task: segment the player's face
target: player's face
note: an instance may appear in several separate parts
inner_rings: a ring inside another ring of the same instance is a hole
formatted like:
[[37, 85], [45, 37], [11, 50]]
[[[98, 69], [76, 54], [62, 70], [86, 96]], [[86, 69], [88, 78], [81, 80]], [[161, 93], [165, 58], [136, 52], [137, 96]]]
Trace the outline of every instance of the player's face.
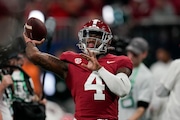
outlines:
[[142, 62], [143, 58], [142, 54], [137, 55], [130, 51], [129, 52], [128, 50], [127, 55], [132, 61], [135, 68], [136, 67]]
[[89, 38], [86, 39], [87, 48], [98, 48], [101, 44], [101, 37], [103, 36], [96, 34], [89, 34]]

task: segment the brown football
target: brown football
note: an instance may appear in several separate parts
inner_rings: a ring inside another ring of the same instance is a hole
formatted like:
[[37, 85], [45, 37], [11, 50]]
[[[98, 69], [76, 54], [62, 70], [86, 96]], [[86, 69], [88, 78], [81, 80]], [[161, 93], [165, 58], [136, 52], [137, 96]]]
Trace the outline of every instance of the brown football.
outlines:
[[33, 40], [37, 40], [39, 41], [43, 39], [44, 38], [46, 38], [47, 32], [47, 30], [45, 24], [40, 20], [36, 18], [32, 17], [30, 18], [29, 18], [25, 24], [24, 29], [25, 35], [29, 38]]

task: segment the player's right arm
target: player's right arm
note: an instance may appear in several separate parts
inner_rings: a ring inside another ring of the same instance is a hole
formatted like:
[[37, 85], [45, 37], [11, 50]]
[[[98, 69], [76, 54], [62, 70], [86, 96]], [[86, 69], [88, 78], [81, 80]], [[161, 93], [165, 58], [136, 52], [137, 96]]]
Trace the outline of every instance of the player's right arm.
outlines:
[[32, 40], [28, 38], [24, 35], [24, 37], [26, 44], [26, 54], [29, 60], [33, 62], [35, 64], [40, 66], [45, 69], [49, 71], [51, 71], [55, 73], [63, 78], [65, 78], [67, 74], [67, 72], [68, 66], [66, 62], [59, 60], [60, 59], [52, 55], [45, 53], [44, 53], [40, 51], [39, 50], [36, 46], [38, 44], [40, 44], [44, 41], [40, 41]]
[[168, 74], [163, 75], [160, 81], [160, 83], [157, 87], [156, 90], [156, 94], [161, 97], [165, 97], [169, 96], [171, 91], [174, 87], [174, 86], [179, 79], [180, 69], [179, 71], [180, 60], [174, 60], [171, 64], [166, 73]]

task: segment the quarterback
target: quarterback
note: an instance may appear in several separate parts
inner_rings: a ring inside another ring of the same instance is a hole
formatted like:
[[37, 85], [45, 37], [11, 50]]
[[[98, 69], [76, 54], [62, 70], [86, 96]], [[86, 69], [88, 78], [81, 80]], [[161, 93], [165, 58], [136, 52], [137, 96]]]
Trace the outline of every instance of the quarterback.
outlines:
[[108, 52], [112, 38], [113, 37], [109, 26], [102, 21], [98, 19], [93, 19], [85, 24], [78, 33], [79, 39], [79, 43], [77, 44], [82, 53], [76, 53], [71, 51], [67, 51], [62, 53], [59, 58], [43, 52], [39, 51], [36, 45], [43, 43], [44, 40], [38, 41], [27, 38], [24, 33], [24, 37], [26, 44], [26, 53], [28, 57], [33, 63], [38, 65], [45, 69], [46, 69], [55, 73], [61, 77], [64, 78], [69, 89], [70, 90], [75, 103], [75, 112], [74, 116], [76, 120], [118, 120], [118, 98], [128, 94], [131, 88], [131, 84], [129, 80], [129, 77], [132, 71], [132, 63], [130, 59], [126, 56], [118, 56], [108, 53]]

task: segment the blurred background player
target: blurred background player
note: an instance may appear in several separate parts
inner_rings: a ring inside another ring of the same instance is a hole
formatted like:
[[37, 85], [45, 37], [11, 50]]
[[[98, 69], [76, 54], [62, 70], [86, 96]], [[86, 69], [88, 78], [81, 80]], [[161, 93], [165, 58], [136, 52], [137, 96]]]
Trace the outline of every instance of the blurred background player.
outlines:
[[160, 81], [163, 76], [162, 75], [166, 74], [167, 71], [173, 59], [172, 59], [170, 51], [171, 51], [171, 49], [168, 43], [160, 44], [156, 51], [156, 57], [157, 61], [150, 66], [150, 70], [151, 70], [154, 77], [153, 82], [152, 90], [154, 90], [152, 99], [149, 107], [150, 113], [149, 118], [150, 116], [151, 120], [162, 120], [162, 116], [164, 111], [167, 104], [166, 104], [168, 100], [168, 97], [161, 97], [157, 96], [156, 92], [156, 88], [159, 83], [160, 85]]
[[160, 80], [162, 76], [162, 72], [163, 73], [167, 70], [173, 59], [172, 58], [170, 50], [171, 52], [171, 48], [168, 43], [166, 43], [159, 45], [159, 46], [156, 51], [156, 62], [154, 62], [150, 67], [151, 72], [152, 71], [153, 75], [157, 80], [153, 82], [156, 82]]
[[68, 87], [70, 90], [75, 103], [75, 117], [77, 120], [82, 119], [118, 119], [118, 101], [119, 97], [127, 95], [129, 93], [131, 85], [128, 77], [131, 73], [132, 67], [132, 62], [128, 57], [124, 56], [116, 56], [111, 54], [107, 54], [108, 48], [110, 44], [112, 38], [112, 34], [110, 28], [102, 21], [97, 19], [93, 19], [86, 23], [78, 33], [79, 41], [78, 48], [84, 52], [80, 54], [70, 51], [65, 52], [61, 54], [60, 59], [53, 56], [49, 54], [40, 52], [35, 45], [44, 42], [29, 39], [24, 35], [27, 47], [26, 48], [26, 52], [29, 59], [34, 63], [40, 65], [40, 66], [57, 74], [65, 79]]
[[168, 101], [165, 103], [167, 104], [165, 110], [165, 112], [163, 112], [162, 119], [163, 120], [178, 120], [180, 117], [180, 98], [179, 94], [180, 88], [180, 59], [175, 59], [171, 64], [169, 68], [166, 73], [167, 74], [164, 74], [160, 82], [160, 84], [156, 90], [157, 95], [161, 97], [168, 97]]
[[119, 99], [119, 119], [122, 120], [145, 120], [145, 113], [150, 103], [152, 94], [151, 83], [153, 78], [152, 74], [148, 68], [143, 62], [143, 60], [147, 57], [148, 53], [148, 46], [149, 48], [147, 41], [143, 38], [139, 37], [134, 37], [126, 48], [127, 52], [127, 56], [132, 60], [133, 64], [133, 71], [130, 77], [132, 87], [131, 88], [130, 94], [124, 97]]

